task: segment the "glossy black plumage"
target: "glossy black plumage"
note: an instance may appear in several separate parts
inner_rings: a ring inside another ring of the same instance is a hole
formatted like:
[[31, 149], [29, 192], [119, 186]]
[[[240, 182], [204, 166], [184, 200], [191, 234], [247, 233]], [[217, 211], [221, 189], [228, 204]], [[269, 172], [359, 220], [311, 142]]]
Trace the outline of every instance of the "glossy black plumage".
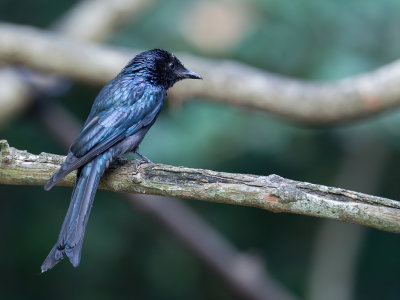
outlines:
[[164, 101], [167, 89], [180, 80], [187, 78], [200, 79], [200, 76], [187, 70], [175, 56], [167, 51], [158, 49], [143, 52], [134, 57], [122, 71], [104, 87], [96, 98], [81, 132], [71, 146], [65, 162], [61, 167], [52, 177], [45, 186], [45, 190], [51, 189], [56, 183], [73, 170], [78, 169], [78, 174], [69, 207], [56, 243], [42, 265], [42, 272], [46, 271], [67, 256], [75, 267], [79, 265], [83, 240], [86, 226], [99, 180], [112, 161], [126, 152], [135, 152], [147, 132], [156, 120]]

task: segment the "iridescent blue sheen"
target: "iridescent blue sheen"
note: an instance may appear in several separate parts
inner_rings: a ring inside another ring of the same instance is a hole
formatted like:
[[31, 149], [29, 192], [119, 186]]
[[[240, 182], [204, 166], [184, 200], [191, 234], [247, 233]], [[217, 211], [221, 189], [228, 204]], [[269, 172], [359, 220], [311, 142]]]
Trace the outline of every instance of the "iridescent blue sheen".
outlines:
[[41, 267], [42, 272], [52, 268], [63, 258], [68, 257], [73, 266], [78, 266], [80, 262], [82, 244], [88, 219], [98, 184], [102, 175], [112, 161], [126, 152], [136, 152], [140, 143], [157, 118], [165, 99], [167, 89], [180, 80], [187, 78], [200, 79], [200, 76], [187, 70], [177, 58], [170, 52], [158, 49], [143, 52], [134, 57], [123, 70], [102, 89], [96, 98], [81, 132], [71, 146], [65, 162], [46, 184], [45, 189], [49, 190], [60, 180], [69, 173], [77, 169], [78, 173], [70, 204], [57, 241]]

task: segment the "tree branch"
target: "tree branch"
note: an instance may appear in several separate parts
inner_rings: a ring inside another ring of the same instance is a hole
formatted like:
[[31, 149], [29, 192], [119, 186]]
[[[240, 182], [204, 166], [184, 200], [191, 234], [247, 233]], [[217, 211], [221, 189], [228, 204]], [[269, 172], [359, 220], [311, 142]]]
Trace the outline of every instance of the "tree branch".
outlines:
[[[117, 26], [126, 21], [132, 16], [141, 12], [154, 1], [152, 0], [120, 0], [116, 1], [110, 0], [82, 0], [76, 4], [50, 27], [59, 33], [75, 39], [98, 42], [107, 38]], [[14, 70], [9, 70], [0, 70], [0, 81], [2, 85], [0, 92], [0, 127], [7, 123], [11, 118], [15, 118], [18, 114], [31, 104], [31, 100], [35, 93], [32, 90], [32, 85], [26, 83], [21, 76]], [[28, 79], [36, 79], [40, 76], [31, 74]], [[45, 79], [41, 82], [52, 81], [50, 78]], [[1, 42], [7, 43], [7, 36]], [[29, 43], [21, 47], [28, 48]], [[6, 62], [0, 58], [0, 64]], [[54, 79], [52, 84], [54, 87]], [[8, 47], [4, 44], [5, 48]]]
[[[134, 161], [121, 160], [111, 166], [101, 181], [100, 188], [113, 191], [152, 194], [255, 207], [275, 212], [286, 212], [327, 218], [364, 225], [391, 232], [400, 233], [400, 202], [392, 200], [337, 188], [286, 179], [276, 175], [262, 176], [229, 173], [170, 166], [158, 164], [152, 165], [145, 164], [136, 169]], [[0, 143], [0, 183], [18, 185], [43, 185], [63, 162], [64, 157], [58, 155], [43, 153], [36, 155], [10, 147], [3, 139]], [[74, 184], [74, 174], [69, 174], [59, 185], [70, 186]]]
[[[267, 111], [284, 116], [290, 119], [310, 124], [328, 125], [350, 120], [365, 118], [399, 105], [400, 101], [400, 60], [374, 71], [357, 76], [327, 83], [312, 82], [297, 80], [276, 75], [232, 61], [214, 60], [179, 54], [188, 67], [203, 75], [205, 79], [201, 82], [187, 82], [172, 89], [170, 95], [175, 99], [182, 100], [188, 97], [203, 97], [222, 102]], [[43, 71], [60, 73], [73, 79], [102, 85], [111, 79], [132, 56], [137, 51], [98, 46], [77, 41], [31, 27], [0, 23], [0, 60], [10, 63], [18, 63]]]

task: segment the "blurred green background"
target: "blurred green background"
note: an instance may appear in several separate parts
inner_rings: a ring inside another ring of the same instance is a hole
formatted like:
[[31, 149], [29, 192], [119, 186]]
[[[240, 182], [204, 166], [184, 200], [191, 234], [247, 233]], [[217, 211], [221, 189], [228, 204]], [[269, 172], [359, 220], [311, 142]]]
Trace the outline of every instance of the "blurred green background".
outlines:
[[[314, 0], [192, 1], [156, 1], [149, 8], [116, 31], [108, 42], [112, 45], [141, 49], [162, 48], [178, 52], [187, 52], [206, 57], [234, 59], [275, 73], [304, 79], [331, 80], [375, 69], [400, 57], [400, 0], [334, 0], [330, 1]], [[44, 192], [42, 187], [0, 186], [2, 205], [0, 212], [0, 299], [94, 299], [231, 299], [237, 297], [216, 275], [151, 218], [136, 211], [117, 194], [98, 190], [86, 235], [80, 268], [74, 269], [66, 260], [45, 275], [40, 275], [40, 265], [55, 241], [69, 202], [71, 188], [56, 188], [50, 192]], [[180, 106], [166, 105], [160, 117], [141, 145], [141, 152], [155, 162], [233, 172], [265, 175], [274, 173], [292, 179], [352, 189], [394, 199], [400, 199], [399, 171], [400, 167], [400, 113], [398, 109], [370, 119], [330, 128], [310, 128], [261, 112], [214, 103], [203, 99], [193, 99]], [[312, 299], [313, 271], [316, 266], [316, 253], [326, 221], [314, 218], [273, 213], [256, 209], [186, 200], [186, 202], [241, 251], [256, 253], [274, 278], [301, 299]], [[398, 235], [367, 228], [357, 228], [351, 240], [356, 241], [357, 251], [352, 260], [354, 267], [350, 286], [352, 299], [400, 299], [400, 239]], [[34, 153], [47, 152], [65, 154], [65, 149], [51, 137], [33, 112], [29, 112], [0, 128], [0, 137], [8, 140], [10, 145]], [[46, 28], [77, 2], [64, 0], [52, 1], [0, 0], [0, 20]], [[59, 103], [84, 122], [99, 87], [88, 87], [77, 83], [69, 92], [58, 99]], [[334, 249], [341, 240], [338, 232], [329, 241], [325, 258], [341, 260], [329, 256], [329, 249]], [[356, 225], [347, 225], [350, 232]]]

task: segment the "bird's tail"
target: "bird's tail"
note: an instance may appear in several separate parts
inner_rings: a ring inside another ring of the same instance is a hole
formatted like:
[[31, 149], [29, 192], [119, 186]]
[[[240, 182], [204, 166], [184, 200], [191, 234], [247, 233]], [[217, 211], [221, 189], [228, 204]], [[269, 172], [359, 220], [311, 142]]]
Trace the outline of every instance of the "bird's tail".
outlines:
[[99, 183], [100, 179], [112, 158], [110, 152], [105, 152], [88, 163], [79, 170], [69, 207], [66, 215], [56, 243], [41, 266], [42, 273], [54, 267], [60, 261], [64, 258], [68, 257], [73, 266], [77, 267], [80, 262], [82, 245], [86, 227], [93, 202], [97, 187]]

